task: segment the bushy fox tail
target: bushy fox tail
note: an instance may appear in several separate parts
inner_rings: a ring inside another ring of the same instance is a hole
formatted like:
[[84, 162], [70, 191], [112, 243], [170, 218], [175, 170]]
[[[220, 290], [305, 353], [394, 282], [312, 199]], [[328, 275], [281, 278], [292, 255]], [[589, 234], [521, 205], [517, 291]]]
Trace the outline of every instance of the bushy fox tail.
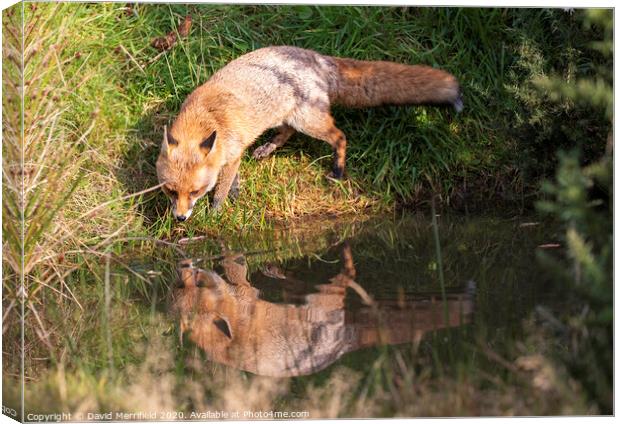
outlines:
[[459, 112], [464, 108], [459, 83], [453, 75], [447, 72], [427, 66], [417, 65], [407, 65], [384, 61], [362, 61], [345, 58], [339, 58], [333, 57], [338, 69], [337, 81], [330, 94], [333, 102], [350, 107], [368, 107], [386, 105], [432, 104], [430, 105], [450, 104]]

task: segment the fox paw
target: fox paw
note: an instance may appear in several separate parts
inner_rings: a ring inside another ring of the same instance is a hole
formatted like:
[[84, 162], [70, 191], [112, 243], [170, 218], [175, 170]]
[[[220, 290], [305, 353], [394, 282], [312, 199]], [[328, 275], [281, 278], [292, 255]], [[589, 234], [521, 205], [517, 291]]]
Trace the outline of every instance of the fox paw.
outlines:
[[344, 170], [340, 169], [333, 169], [329, 174], [328, 173], [326, 177], [331, 180], [342, 180], [344, 176]]
[[235, 202], [239, 195], [240, 182], [239, 181], [239, 175], [238, 172], [235, 176], [228, 194], [228, 198], [230, 199], [231, 202]]
[[228, 194], [228, 197], [231, 202], [235, 202], [237, 199], [239, 195], [239, 186], [237, 186], [231, 188]]
[[258, 159], [258, 160], [263, 159], [269, 156], [277, 147], [274, 143], [268, 142], [256, 148], [252, 154], [253, 158]]
[[210, 212], [215, 213], [213, 212], [217, 212], [221, 207], [222, 201], [221, 199], [213, 199], [213, 200], [210, 206]]

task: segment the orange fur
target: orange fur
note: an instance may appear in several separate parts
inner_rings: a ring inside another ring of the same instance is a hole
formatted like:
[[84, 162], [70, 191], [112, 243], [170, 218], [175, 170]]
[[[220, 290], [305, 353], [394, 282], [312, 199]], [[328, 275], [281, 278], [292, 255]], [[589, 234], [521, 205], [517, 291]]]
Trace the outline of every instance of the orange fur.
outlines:
[[458, 101], [460, 94], [460, 88], [458, 82], [454, 76], [442, 70], [420, 65], [415, 66], [383, 61], [361, 61], [344, 58], [334, 58], [336, 62], [340, 76], [340, 84], [334, 94], [333, 101], [344, 106], [355, 107], [367, 107], [383, 105], [432, 104], [450, 104]]
[[[248, 267], [243, 255], [227, 253], [220, 264], [223, 269], [223, 277], [212, 271], [193, 268], [191, 261], [181, 263], [180, 284], [173, 292], [172, 308], [180, 320], [181, 331], [206, 352], [211, 360], [262, 375], [281, 377], [311, 374], [325, 368], [346, 353], [366, 347], [384, 344], [419, 343], [424, 334], [443, 328], [456, 327], [470, 321], [474, 306], [472, 292], [449, 294], [445, 303], [419, 299], [373, 301], [355, 280], [356, 274], [351, 247], [346, 241], [340, 246], [342, 268], [339, 273], [316, 287], [312, 293], [298, 294], [294, 301], [271, 302], [261, 299], [248, 278]], [[283, 298], [293, 298], [292, 289], [308, 286], [288, 273], [277, 271], [277, 278], [283, 280]], [[346, 297], [349, 288], [366, 294], [361, 300], [368, 299], [372, 306], [351, 309]]]

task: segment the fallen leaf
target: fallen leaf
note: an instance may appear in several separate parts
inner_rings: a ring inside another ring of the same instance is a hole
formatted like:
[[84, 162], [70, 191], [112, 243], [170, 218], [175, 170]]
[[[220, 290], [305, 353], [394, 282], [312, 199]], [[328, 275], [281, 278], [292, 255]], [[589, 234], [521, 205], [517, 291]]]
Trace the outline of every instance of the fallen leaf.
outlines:
[[[170, 50], [177, 42], [177, 32], [173, 30], [167, 33], [166, 36], [155, 38], [150, 45], [160, 51]], [[187, 15], [184, 20], [181, 24], [178, 29], [178, 33], [181, 37], [185, 37], [189, 35], [192, 23], [191, 15]]]
[[182, 23], [179, 27], [178, 32], [181, 37], [186, 37], [189, 35], [192, 23], [192, 19], [191, 15], [187, 15]]
[[153, 40], [151, 44], [154, 48], [160, 51], [168, 50], [172, 48], [176, 42], [177, 37], [175, 32], [171, 31], [167, 35], [163, 37], [159, 37]]

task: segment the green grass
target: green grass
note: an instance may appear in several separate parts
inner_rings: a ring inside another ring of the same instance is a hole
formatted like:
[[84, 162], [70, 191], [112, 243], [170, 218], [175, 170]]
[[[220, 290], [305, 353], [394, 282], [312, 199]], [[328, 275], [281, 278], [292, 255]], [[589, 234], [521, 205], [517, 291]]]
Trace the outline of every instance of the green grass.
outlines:
[[[78, 150], [89, 158], [83, 167], [85, 175], [65, 212], [69, 218], [77, 216], [92, 206], [129, 193], [138, 192], [157, 183], [154, 166], [164, 126], [172, 121], [186, 95], [232, 59], [262, 46], [288, 44], [314, 49], [330, 55], [438, 66], [455, 74], [463, 86], [465, 111], [457, 115], [452, 110], [429, 107], [386, 107], [362, 110], [334, 109], [335, 121], [349, 139], [347, 180], [333, 185], [324, 178], [331, 162], [329, 145], [298, 134], [270, 160], [260, 164], [246, 156], [240, 169], [243, 185], [238, 203], [225, 205], [220, 214], [210, 213], [203, 199], [189, 223], [179, 226], [171, 220], [166, 199], [160, 192], [113, 204], [98, 213], [88, 234], [98, 237], [121, 223], [143, 235], [170, 238], [175, 234], [222, 233], [247, 228], [263, 228], [277, 222], [317, 215], [363, 213], [392, 208], [396, 204], [420, 204], [435, 196], [449, 204], [464, 198], [470, 203], [499, 196], [510, 201], [537, 191], [538, 179], [553, 169], [541, 160], [541, 153], [555, 150], [559, 143], [541, 146], [557, 135], [546, 130], [532, 141], [532, 134], [547, 126], [555, 110], [542, 94], [537, 94], [531, 82], [542, 75], [586, 72], [600, 59], [586, 51], [587, 41], [597, 30], [582, 31], [577, 18], [558, 10], [446, 8], [172, 5], [135, 4], [130, 12], [121, 4], [61, 5], [41, 33], [48, 31], [65, 19], [72, 27], [58, 54], [63, 76], [59, 107], [67, 107], [66, 125], [79, 132], [94, 124], [93, 130]], [[194, 16], [191, 33], [162, 55], [149, 44], [153, 39], [175, 29], [187, 14]], [[57, 6], [40, 4], [35, 11], [26, 6], [26, 22], [49, 15]], [[588, 131], [601, 135], [608, 125], [590, 117]], [[584, 115], [582, 109], [564, 107], [565, 114]], [[566, 124], [561, 134], [576, 134]], [[53, 35], [45, 45], [54, 44]]]

